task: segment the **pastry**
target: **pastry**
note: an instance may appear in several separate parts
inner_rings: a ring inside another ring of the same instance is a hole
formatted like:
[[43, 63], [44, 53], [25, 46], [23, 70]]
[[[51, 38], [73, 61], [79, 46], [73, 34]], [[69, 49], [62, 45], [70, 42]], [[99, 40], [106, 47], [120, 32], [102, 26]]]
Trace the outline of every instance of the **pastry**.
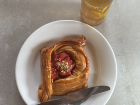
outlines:
[[89, 59], [86, 53], [83, 48], [85, 46], [86, 42], [86, 37], [83, 35], [78, 38], [79, 39], [73, 40], [64, 40], [54, 44], [54, 45], [45, 48], [41, 50], [41, 71], [43, 79], [43, 81], [39, 86], [38, 93], [38, 97], [40, 101], [40, 102], [44, 102], [48, 100], [51, 96], [52, 95], [64, 95], [69, 93], [70, 92], [74, 91], [87, 87], [87, 84], [89, 72]]

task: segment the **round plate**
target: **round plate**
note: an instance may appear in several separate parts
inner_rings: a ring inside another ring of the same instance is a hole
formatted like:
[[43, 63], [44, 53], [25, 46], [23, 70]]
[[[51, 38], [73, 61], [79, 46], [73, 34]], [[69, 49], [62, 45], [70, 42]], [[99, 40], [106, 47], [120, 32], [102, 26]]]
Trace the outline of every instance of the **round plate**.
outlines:
[[38, 96], [38, 88], [42, 80], [40, 65], [40, 50], [45, 47], [49, 46], [55, 43], [64, 39], [75, 39], [81, 35], [85, 35], [87, 38], [87, 43], [85, 47], [84, 48], [88, 56], [89, 56], [90, 62], [89, 76], [88, 85], [89, 87], [97, 85], [106, 85], [110, 86], [111, 90], [101, 94], [96, 95], [91, 97], [85, 102], [81, 105], [102, 105], [106, 104], [113, 92], [116, 83], [117, 73], [117, 66], [115, 56], [112, 49], [110, 45], [103, 35], [98, 31], [92, 27], [83, 23], [77, 21], [69, 20], [60, 20], [62, 21], [58, 21], [52, 22], [43, 26], [30, 35], [23, 45], [19, 53], [16, 64], [16, 79], [18, 88], [21, 95], [23, 99], [28, 105], [33, 104], [31, 105], [39, 103]]

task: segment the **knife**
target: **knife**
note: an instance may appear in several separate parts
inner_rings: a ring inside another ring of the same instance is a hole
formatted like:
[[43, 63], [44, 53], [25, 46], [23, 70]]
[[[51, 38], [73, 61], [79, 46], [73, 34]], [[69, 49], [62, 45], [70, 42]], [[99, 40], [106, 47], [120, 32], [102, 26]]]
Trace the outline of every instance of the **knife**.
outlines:
[[48, 101], [37, 105], [60, 105], [61, 104], [66, 105], [71, 104], [72, 105], [74, 103], [81, 103], [85, 101], [92, 95], [93, 95], [103, 92], [110, 90], [110, 87], [106, 86], [95, 86], [97, 87], [92, 87], [83, 89], [73, 92], [72, 92], [68, 94], [64, 97], [60, 99], [52, 101]]

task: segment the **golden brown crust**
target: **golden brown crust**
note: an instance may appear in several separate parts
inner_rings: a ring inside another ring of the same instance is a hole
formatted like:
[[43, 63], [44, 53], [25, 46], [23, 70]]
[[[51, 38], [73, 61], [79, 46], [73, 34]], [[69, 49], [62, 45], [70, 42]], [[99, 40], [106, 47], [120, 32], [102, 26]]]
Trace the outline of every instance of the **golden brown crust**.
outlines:
[[[73, 40], [69, 40], [61, 41], [57, 43], [56, 43], [50, 47], [42, 49], [41, 52], [41, 70], [43, 79], [43, 83], [40, 84], [38, 91], [38, 97], [40, 101], [40, 102], [44, 102], [50, 98], [52, 94], [55, 95], [63, 95], [68, 93], [74, 91], [87, 87], [87, 84], [89, 72], [89, 59], [87, 55], [83, 49], [86, 43], [86, 37], [83, 35], [78, 38], [79, 39]], [[52, 83], [51, 80], [51, 55], [53, 50], [55, 50], [58, 54], [62, 52], [65, 52], [71, 55], [74, 60], [76, 64], [76, 70], [72, 75], [65, 78], [56, 80]]]

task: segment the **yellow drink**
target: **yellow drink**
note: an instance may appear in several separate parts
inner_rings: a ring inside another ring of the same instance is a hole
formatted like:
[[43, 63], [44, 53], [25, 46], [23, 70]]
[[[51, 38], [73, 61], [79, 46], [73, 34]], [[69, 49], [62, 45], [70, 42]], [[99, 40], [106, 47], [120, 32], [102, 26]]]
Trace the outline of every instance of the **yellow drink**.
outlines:
[[93, 26], [98, 25], [103, 22], [108, 12], [110, 7], [113, 0], [81, 0], [81, 19], [86, 23]]

